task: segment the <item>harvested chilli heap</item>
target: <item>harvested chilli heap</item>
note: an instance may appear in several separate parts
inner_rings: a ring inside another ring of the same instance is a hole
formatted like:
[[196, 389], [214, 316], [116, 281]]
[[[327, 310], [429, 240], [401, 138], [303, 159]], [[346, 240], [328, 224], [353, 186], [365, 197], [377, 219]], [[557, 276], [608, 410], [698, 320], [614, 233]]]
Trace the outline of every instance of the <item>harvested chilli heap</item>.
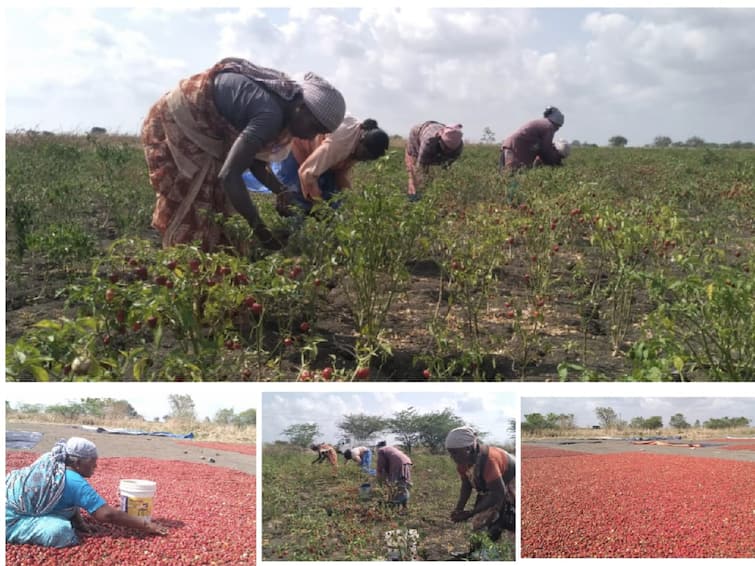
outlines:
[[755, 463], [705, 457], [626, 453], [600, 455], [569, 452], [570, 456], [548, 457], [536, 446], [522, 451], [522, 558], [603, 557], [646, 558], [734, 558], [755, 556], [755, 539], [753, 535], [753, 504], [755, 497]]
[[[6, 562], [7, 566], [74, 564], [100, 565], [129, 564], [211, 565], [215, 564], [256, 565], [256, 483], [253, 475], [205, 464], [143, 458], [99, 458], [96, 472], [88, 481], [112, 506], [119, 507], [118, 488], [120, 480], [126, 478], [143, 478], [158, 482], [151, 519], [168, 528], [167, 536], [153, 536], [106, 523], [97, 523], [98, 533], [85, 536], [79, 545], [61, 549], [29, 545], [6, 544]], [[6, 452], [6, 471], [24, 467], [35, 461], [39, 454], [31, 452]], [[91, 524], [96, 523], [83, 512], [84, 520]]]

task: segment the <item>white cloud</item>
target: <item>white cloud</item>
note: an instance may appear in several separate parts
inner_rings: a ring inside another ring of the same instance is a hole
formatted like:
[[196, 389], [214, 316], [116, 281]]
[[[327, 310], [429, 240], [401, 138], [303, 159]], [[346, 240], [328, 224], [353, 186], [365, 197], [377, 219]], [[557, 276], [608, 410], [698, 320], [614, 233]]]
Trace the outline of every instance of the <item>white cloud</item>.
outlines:
[[186, 383], [182, 384], [168, 383], [114, 383], [94, 382], [56, 383], [52, 382], [43, 384], [15, 383], [5, 383], [4, 397], [15, 409], [21, 404], [41, 404], [46, 406], [79, 402], [82, 398], [111, 398], [128, 401], [137, 412], [148, 420], [170, 414], [170, 404], [168, 399], [171, 394], [189, 395], [194, 402], [198, 418], [202, 420], [208, 416], [211, 420], [220, 409], [232, 409], [237, 413], [253, 408], [259, 409], [253, 387], [249, 384], [239, 383]]
[[482, 431], [489, 433], [488, 438], [492, 441], [503, 442], [511, 439], [506, 427], [510, 418], [517, 418], [518, 408], [516, 397], [512, 394], [482, 393], [411, 393], [383, 391], [372, 393], [263, 393], [261, 414], [263, 441], [286, 440], [281, 431], [294, 424], [317, 423], [320, 433], [320, 440], [335, 442], [340, 438], [341, 432], [337, 425], [348, 414], [362, 414], [391, 417], [399, 411], [413, 407], [421, 414], [449, 409], [465, 421], [475, 425]]
[[487, 125], [502, 139], [523, 122], [539, 115], [546, 105], [558, 105], [567, 115], [562, 137], [605, 144], [612, 135], [623, 134], [633, 146], [652, 142], [655, 135], [668, 135], [678, 141], [696, 135], [710, 141], [726, 142], [753, 137], [742, 125], [752, 113], [750, 102], [755, 96], [755, 9], [553, 9], [382, 7], [340, 9], [297, 7], [288, 10], [251, 7], [204, 9], [13, 8], [7, 11], [6, 128], [86, 129], [94, 123], [135, 134], [152, 103], [185, 76], [203, 70], [224, 56], [241, 56], [299, 77], [310, 70], [325, 76], [344, 92], [350, 112], [360, 117], [374, 117], [390, 132], [405, 136], [413, 124], [429, 119], [464, 123], [467, 138], [477, 140]]

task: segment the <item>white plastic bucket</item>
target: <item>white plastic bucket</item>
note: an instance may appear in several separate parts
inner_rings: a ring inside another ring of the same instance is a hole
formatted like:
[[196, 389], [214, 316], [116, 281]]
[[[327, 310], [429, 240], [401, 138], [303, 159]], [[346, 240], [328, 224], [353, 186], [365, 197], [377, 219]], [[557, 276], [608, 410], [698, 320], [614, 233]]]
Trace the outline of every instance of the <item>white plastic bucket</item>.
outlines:
[[120, 481], [119, 487], [120, 505], [121, 510], [130, 515], [138, 517], [145, 518], [150, 522], [153, 508], [153, 502], [156, 490], [156, 482], [148, 480], [136, 479], [125, 479]]

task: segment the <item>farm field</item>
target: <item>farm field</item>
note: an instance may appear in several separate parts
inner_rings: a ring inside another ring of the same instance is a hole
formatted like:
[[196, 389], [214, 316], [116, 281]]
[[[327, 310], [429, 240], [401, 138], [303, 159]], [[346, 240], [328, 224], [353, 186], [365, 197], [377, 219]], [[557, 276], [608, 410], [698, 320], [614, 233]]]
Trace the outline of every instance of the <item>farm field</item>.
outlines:
[[752, 540], [755, 485], [744, 478], [755, 478], [755, 452], [751, 440], [722, 438], [697, 441], [702, 447], [639, 445], [626, 440], [605, 440], [594, 442], [583, 439], [522, 442], [522, 558], [612, 557], [633, 558], [716, 558], [755, 557], [755, 544]]
[[[99, 455], [97, 470], [89, 481], [111, 506], [119, 508], [118, 483], [125, 478], [149, 479], [157, 482], [152, 519], [167, 527], [169, 533], [163, 537], [149, 536], [110, 524], [98, 524], [99, 532], [85, 537], [79, 545], [63, 549], [46, 548], [30, 545], [6, 545], [6, 564], [13, 565], [88, 563], [95, 564], [132, 563], [137, 564], [256, 564], [256, 487], [254, 473], [254, 457], [230, 451], [208, 451], [202, 447], [191, 448], [175, 439], [156, 437], [132, 437], [94, 433]], [[5, 429], [44, 432], [44, 437], [33, 450], [6, 450], [6, 471], [29, 465], [59, 439], [82, 433], [69, 425], [55, 425], [24, 422], [18, 426], [9, 421]], [[211, 454], [216, 463], [207, 463]]]
[[[373, 491], [369, 499], [360, 499], [359, 487], [368, 477], [352, 463], [344, 465], [341, 458], [336, 475], [329, 464], [312, 465], [311, 451], [288, 446], [267, 445], [263, 448], [262, 507], [262, 560], [356, 560], [360, 561], [387, 560], [390, 551], [385, 540], [385, 532], [399, 530], [404, 533], [415, 529], [418, 534], [415, 559], [438, 561], [482, 559], [493, 560], [515, 560], [515, 546], [505, 535], [496, 543], [472, 531], [468, 523], [452, 523], [449, 517], [458, 497], [460, 481], [451, 458], [444, 454], [434, 455], [424, 451], [412, 451], [414, 485], [406, 511], [386, 504], [389, 495], [376, 485], [372, 477]], [[407, 547], [400, 547], [405, 560], [411, 556]]]
[[[531, 170], [511, 184], [496, 172], [497, 146], [469, 145], [458, 163], [434, 176], [418, 204], [406, 201], [402, 147], [393, 148], [385, 160], [356, 167], [354, 187], [337, 212], [323, 206], [317, 218], [308, 218], [280, 253], [259, 248], [236, 218], [227, 223], [244, 253], [205, 254], [190, 245], [164, 251], [149, 224], [154, 200], [140, 146], [135, 138], [9, 135], [6, 141], [6, 378], [10, 380], [410, 380], [674, 380], [752, 380], [755, 376], [755, 154], [752, 150], [575, 148], [564, 167]], [[253, 195], [269, 225], [283, 227], [288, 222], [276, 215], [270, 195]]]

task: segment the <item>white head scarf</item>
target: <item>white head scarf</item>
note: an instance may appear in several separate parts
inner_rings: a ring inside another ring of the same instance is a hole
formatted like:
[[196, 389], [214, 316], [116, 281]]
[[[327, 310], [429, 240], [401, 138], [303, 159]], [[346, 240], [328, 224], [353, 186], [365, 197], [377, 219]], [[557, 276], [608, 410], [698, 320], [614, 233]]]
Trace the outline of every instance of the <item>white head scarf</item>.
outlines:
[[554, 144], [556, 149], [563, 158], [565, 158], [569, 156], [571, 149], [571, 145], [567, 140], [563, 139], [558, 139]]
[[450, 431], [447, 436], [445, 442], [446, 449], [454, 449], [465, 448], [474, 446], [477, 441], [477, 435], [473, 429], [467, 426], [468, 427], [462, 427], [456, 428]]
[[301, 84], [304, 103], [320, 123], [330, 132], [335, 131], [344, 119], [346, 106], [345, 101], [341, 93], [326, 80], [314, 73], [308, 72]]
[[78, 437], [70, 437], [65, 443], [65, 450], [67, 455], [84, 459], [97, 458], [98, 456], [96, 447], [94, 443], [84, 438]]

